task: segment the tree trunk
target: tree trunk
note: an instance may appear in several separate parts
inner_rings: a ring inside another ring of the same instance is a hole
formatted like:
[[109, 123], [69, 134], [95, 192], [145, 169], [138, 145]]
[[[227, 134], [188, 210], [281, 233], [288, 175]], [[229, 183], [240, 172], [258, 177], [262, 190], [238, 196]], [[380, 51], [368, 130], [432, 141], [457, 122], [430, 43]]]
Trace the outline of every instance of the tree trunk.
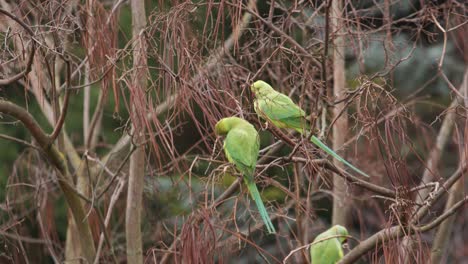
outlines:
[[[333, 32], [333, 93], [335, 98], [341, 97], [346, 91], [345, 87], [346, 83], [345, 76], [344, 46], [343, 27], [342, 22], [343, 2], [340, 0], [333, 0], [331, 7], [331, 32]], [[347, 188], [345, 180], [337, 175], [334, 175], [333, 180], [334, 191], [333, 210], [332, 224], [335, 225], [337, 224], [345, 226], [349, 211], [349, 204], [346, 202], [347, 198]], [[345, 103], [341, 103], [336, 105], [333, 112], [335, 116], [341, 115], [336, 121], [333, 130], [333, 149], [340, 155], [344, 157], [344, 152], [340, 151], [345, 141], [348, 128], [348, 121], [346, 112], [343, 112], [345, 108]], [[335, 165], [338, 167], [343, 167], [342, 163], [335, 160]]]
[[[145, 152], [144, 145], [140, 145], [144, 139], [144, 125], [139, 118], [132, 118], [135, 135], [134, 141], [137, 145], [137, 148], [130, 158], [130, 164], [129, 181], [127, 197], [126, 217], [127, 263], [143, 263], [143, 254], [141, 228], [141, 218], [142, 198], [145, 169]], [[132, 32], [134, 40], [133, 47], [133, 68], [134, 72], [133, 81], [133, 93], [139, 94], [139, 96], [145, 96], [144, 90], [146, 85], [146, 77], [145, 77], [147, 61], [146, 60], [145, 39], [141, 33], [146, 25], [146, 18], [144, 1], [138, 0], [131, 0], [132, 18]], [[134, 98], [132, 103], [134, 105], [139, 101]], [[140, 94], [138, 88], [142, 91]], [[134, 111], [136, 107], [132, 107]], [[144, 116], [146, 113], [142, 113]]]
[[[456, 214], [454, 214], [441, 223], [436, 233], [432, 247], [431, 254], [431, 263], [440, 263], [445, 250], [446, 250], [448, 244], [452, 229], [456, 216]], [[450, 190], [448, 199], [445, 206], [445, 211], [449, 210], [454, 204], [463, 199], [464, 195], [464, 187], [465, 181], [462, 176], [453, 186]], [[460, 131], [460, 135], [459, 141], [461, 145], [460, 148], [461, 155], [460, 156], [460, 166], [463, 166], [466, 162], [467, 155], [466, 154], [467, 149], [466, 140], [468, 129], [467, 119], [465, 119], [465, 131]], [[464, 75], [464, 79], [460, 89], [464, 93], [465, 99], [468, 95], [468, 70], [466, 70]], [[466, 98], [464, 101], [465, 110], [468, 106], [468, 102]]]
[[[440, 177], [438, 173], [439, 162], [440, 162], [442, 153], [450, 140], [450, 136], [452, 133], [456, 118], [456, 111], [448, 111], [443, 120], [438, 134], [436, 140], [435, 144], [432, 148], [426, 163], [426, 169], [424, 170], [422, 179], [420, 185], [428, 184], [433, 181], [436, 176]], [[408, 264], [413, 262], [412, 257], [415, 245], [413, 242], [411, 237], [405, 237], [401, 244], [401, 255], [403, 256], [404, 262]], [[415, 196], [416, 205], [412, 208], [415, 213], [419, 209], [419, 205], [424, 203], [429, 196], [431, 189], [429, 188], [422, 188]], [[453, 99], [453, 100], [448, 109], [455, 109], [461, 102], [461, 98], [457, 97]], [[458, 90], [463, 91], [463, 83]], [[415, 219], [418, 221], [421, 219]]]

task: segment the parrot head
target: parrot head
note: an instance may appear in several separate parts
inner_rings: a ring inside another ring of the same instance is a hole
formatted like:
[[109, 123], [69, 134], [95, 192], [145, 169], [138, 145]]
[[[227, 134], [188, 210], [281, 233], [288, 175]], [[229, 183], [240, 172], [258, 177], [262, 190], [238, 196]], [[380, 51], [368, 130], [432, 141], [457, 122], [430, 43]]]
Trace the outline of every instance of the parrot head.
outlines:
[[348, 232], [346, 228], [340, 225], [336, 225], [332, 227], [330, 231], [332, 231], [333, 235], [338, 235], [343, 237], [339, 237], [338, 240], [342, 243], [343, 243], [347, 240]]
[[251, 85], [251, 91], [256, 94], [266, 94], [274, 90], [269, 84], [264, 81], [260, 80], [258, 80]]
[[224, 118], [218, 121], [215, 126], [215, 134], [218, 135], [225, 135], [234, 127], [244, 122], [244, 123], [248, 122], [238, 117], [226, 117], [228, 118]]

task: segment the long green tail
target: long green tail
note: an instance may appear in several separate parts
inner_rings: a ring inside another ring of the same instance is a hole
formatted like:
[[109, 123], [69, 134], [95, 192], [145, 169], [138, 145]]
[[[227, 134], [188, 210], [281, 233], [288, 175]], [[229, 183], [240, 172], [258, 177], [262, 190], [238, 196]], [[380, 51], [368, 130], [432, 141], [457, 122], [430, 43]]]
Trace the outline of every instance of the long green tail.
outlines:
[[249, 180], [244, 176], [244, 179], [248, 189], [252, 197], [255, 202], [260, 214], [263, 221], [264, 222], [269, 233], [272, 234], [276, 233], [275, 229], [270, 219], [262, 200], [259, 192], [254, 182]]
[[[339, 161], [343, 163], [352, 169], [356, 172], [362, 175], [362, 176], [369, 177], [369, 175], [359, 169], [355, 167], [351, 164], [341, 157], [317, 138], [313, 135], [312, 134], [311, 141], [311, 142], [324, 151]], [[303, 131], [298, 131], [301, 132]]]

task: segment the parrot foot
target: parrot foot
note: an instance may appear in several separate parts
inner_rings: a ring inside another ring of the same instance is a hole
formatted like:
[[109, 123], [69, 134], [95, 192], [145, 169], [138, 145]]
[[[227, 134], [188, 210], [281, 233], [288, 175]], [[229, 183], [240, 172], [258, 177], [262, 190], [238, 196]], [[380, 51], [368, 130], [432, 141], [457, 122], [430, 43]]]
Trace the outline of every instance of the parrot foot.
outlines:
[[230, 167], [230, 165], [228, 164], [226, 164], [223, 169], [223, 173], [225, 174]]

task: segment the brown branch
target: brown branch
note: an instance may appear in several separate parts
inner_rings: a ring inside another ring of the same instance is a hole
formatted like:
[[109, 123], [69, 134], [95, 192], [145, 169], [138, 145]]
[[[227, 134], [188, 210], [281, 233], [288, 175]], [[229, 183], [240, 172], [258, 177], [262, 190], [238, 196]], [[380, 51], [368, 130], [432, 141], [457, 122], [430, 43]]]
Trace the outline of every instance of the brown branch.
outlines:
[[[22, 236], [18, 234], [12, 234], [4, 231], [0, 229], [0, 235], [9, 238], [28, 243], [35, 244], [46, 244], [51, 243], [51, 241], [43, 240], [45, 239], [40, 239], [29, 237]], [[58, 247], [61, 246], [57, 244], [53, 245]]]
[[[77, 171], [81, 165], [81, 159], [78, 155], [76, 150], [71, 140], [68, 135], [64, 132], [64, 146], [65, 152], [74, 170]], [[48, 102], [47, 100], [41, 100], [41, 95], [37, 94], [38, 89], [32, 89], [32, 91], [40, 107], [42, 112], [45, 116], [49, 124], [53, 127], [54, 127], [56, 122], [52, 113], [52, 107]]]
[[84, 132], [89, 134], [85, 137], [86, 139], [85, 145], [87, 149], [94, 149], [95, 145], [96, 144], [98, 135], [99, 135], [100, 125], [97, 125], [101, 122], [105, 104], [105, 94], [101, 88], [99, 95], [98, 102], [95, 108], [95, 110], [90, 123], [89, 122], [89, 126], [88, 131]]
[[[401, 226], [394, 226], [389, 228], [383, 229], [373, 235], [360, 243], [341, 259], [337, 264], [349, 264], [354, 263], [363, 255], [379, 246], [379, 245], [396, 238], [403, 236], [405, 233]], [[457, 203], [443, 214], [436, 219], [432, 222], [424, 226], [411, 228], [410, 230], [405, 230], [410, 236], [416, 232], [425, 232], [429, 231], [439, 225], [443, 220], [457, 212], [458, 209], [468, 201], [468, 195], [465, 198]]]
[[[304, 220], [307, 221], [307, 215], [304, 216], [304, 211], [302, 210], [301, 195], [301, 190], [303, 175], [301, 174], [299, 166], [302, 164], [296, 162], [293, 166], [293, 183], [292, 181], [294, 196], [292, 200], [296, 203], [295, 204], [294, 214], [296, 221], [296, 225], [295, 232], [297, 232], [297, 240], [299, 245], [304, 244], [309, 242], [305, 240]], [[309, 262], [307, 260], [307, 255], [303, 250], [301, 254], [296, 256], [296, 261], [303, 263]]]
[[43, 131], [32, 115], [22, 108], [17, 105], [7, 101], [0, 100], [0, 112], [13, 117], [21, 121], [38, 143], [38, 144], [43, 150], [48, 158], [61, 174], [58, 180], [59, 185], [71, 210], [73, 216], [79, 233], [80, 241], [86, 260], [91, 263], [94, 260], [95, 252], [94, 244], [89, 224], [86, 220], [86, 214], [80, 199], [75, 193], [74, 189], [71, 185], [73, 182], [68, 170], [67, 162], [62, 153], [60, 153], [47, 135]]
[[[339, 262], [340, 264], [353, 263], [369, 251], [375, 249], [379, 245], [396, 238], [404, 235], [405, 233], [401, 226], [394, 226], [389, 228], [383, 229], [373, 235], [367, 239], [363, 241], [354, 248]], [[439, 191], [433, 196], [434, 198], [418, 211], [418, 214], [412, 219], [419, 219], [426, 214], [431, 207], [436, 201], [440, 199], [442, 195], [446, 193], [446, 190], [450, 188], [463, 174], [467, 170], [466, 166], [461, 166], [449, 179]], [[414, 227], [409, 230], [405, 230], [408, 234], [412, 234], [416, 231], [422, 232], [426, 232], [430, 230], [429, 227], [434, 228], [433, 224], [428, 224], [431, 226]], [[446, 215], [443, 217], [447, 217], [450, 215]], [[436, 221], [443, 220], [442, 217], [441, 219]]]
[[[263, 23], [282, 37], [288, 42], [299, 50], [302, 54], [304, 56], [311, 60], [314, 65], [320, 69], [323, 65], [309, 53], [306, 49], [290, 36], [287, 34], [282, 30], [269, 21], [268, 21], [262, 17], [250, 7], [246, 6], [244, 9], [251, 14], [261, 21]], [[226, 4], [234, 5], [235, 4], [229, 3]]]
[[[423, 226], [417, 228], [417, 230], [421, 231], [422, 232], [426, 232], [440, 225], [441, 223], [454, 214], [466, 203], [468, 202], [468, 196], [465, 196], [464, 198], [457, 202], [453, 204], [450, 208], [446, 209], [444, 213], [431, 222]], [[439, 263], [437, 262], [431, 262], [434, 263]], [[447, 233], [450, 234], [450, 232]], [[462, 182], [464, 181], [459, 181]], [[444, 243], [443, 246], [445, 245]]]
[[[314, 164], [321, 166], [333, 172], [348, 182], [351, 183], [375, 193], [382, 195], [386, 197], [395, 198], [395, 191], [376, 185], [361, 179], [349, 173], [342, 169], [337, 167], [328, 160], [324, 159], [314, 161]], [[292, 161], [305, 163], [309, 163], [310, 161], [304, 158], [296, 157], [292, 157]]]
[[463, 96], [456, 88], [448, 78], [445, 73], [444, 73], [442, 69], [439, 69], [438, 73], [443, 79], [447, 84], [450, 89], [461, 99], [466, 99], [466, 96]]
[[[63, 106], [59, 117], [57, 121], [54, 129], [50, 136], [50, 139], [53, 143], [60, 133], [65, 122], [65, 119], [67, 112], [69, 104], [69, 99], [71, 91], [72, 90], [66, 89], [65, 93], [64, 98]], [[67, 78], [66, 82], [67, 84], [67, 88], [70, 87], [71, 77], [71, 71], [70, 66], [71, 68], [70, 62], [68, 59], [64, 59], [66, 63], [67, 67]]]
[[4, 100], [0, 100], [0, 112], [5, 113], [3, 114], [9, 115], [17, 119], [22, 122], [24, 126], [28, 129], [31, 134], [36, 140], [41, 148], [46, 150], [50, 148], [51, 144], [49, 138], [43, 131], [39, 125], [34, 119], [31, 114], [30, 114], [23, 108], [13, 103]]
[[[434, 238], [431, 251], [431, 263], [440, 263], [443, 255], [452, 230], [455, 219], [455, 216], [450, 216], [455, 213], [457, 207], [463, 205], [467, 198], [466, 196], [461, 202], [455, 203], [463, 197], [465, 182], [461, 177], [452, 187], [445, 205], [445, 213], [437, 219], [433, 221], [434, 225], [438, 225], [437, 220], [441, 219], [440, 222], [442, 222], [439, 227]], [[461, 90], [464, 94], [464, 96], [468, 96], [468, 71], [465, 71], [464, 79]], [[462, 164], [466, 162], [467, 155], [466, 154], [466, 143], [459, 145], [461, 155], [460, 156], [460, 160]], [[458, 133], [460, 142], [463, 142], [467, 135], [463, 133], [465, 131], [461, 131]], [[468, 108], [468, 103], [465, 99], [464, 106]], [[449, 216], [442, 217], [447, 214]], [[465, 117], [465, 122], [468, 121]], [[466, 128], [466, 122], [464, 127]]]
[[[450, 105], [448, 113], [445, 116], [438, 134], [436, 140], [435, 144], [429, 155], [423, 175], [421, 182], [423, 184], [430, 182], [438, 168], [438, 166], [441, 156], [441, 154], [448, 142], [455, 122], [456, 113], [453, 108], [457, 107], [461, 102], [461, 97], [456, 96]], [[416, 196], [416, 204], [420, 204], [424, 202], [428, 195], [428, 190], [421, 190]], [[468, 81], [466, 77], [459, 89], [461, 90]], [[465, 73], [465, 77], [468, 73], [468, 69]]]
[[404, 234], [403, 229], [399, 226], [394, 226], [389, 228], [383, 229], [373, 235], [360, 243], [341, 259], [337, 264], [350, 264], [355, 263], [358, 259], [369, 251], [376, 248], [378, 245], [401, 236]]
[[324, 50], [322, 56], [322, 70], [321, 79], [324, 85], [323, 90], [324, 92], [320, 95], [325, 96], [326, 96], [328, 91], [327, 64], [328, 57], [329, 51], [329, 47], [330, 25], [330, 9], [332, 1], [333, 0], [326, 0], [328, 1], [324, 1], [323, 5], [325, 6], [325, 30], [324, 35], [325, 33], [324, 42]]
[[[225, 232], [231, 234], [232, 236], [226, 240], [232, 239], [236, 239], [241, 240], [245, 242], [260, 252], [265, 255], [267, 255], [272, 258], [272, 260], [276, 262], [276, 263], [280, 263], [282, 262], [273, 255], [264, 249], [262, 248], [252, 241], [246, 238], [244, 234], [237, 232], [232, 231], [228, 229], [224, 229]], [[260, 224], [255, 227], [256, 228], [261, 226], [264, 224]]]
[[0, 138], [1, 138], [12, 141], [18, 143], [19, 143], [27, 147], [33, 148], [34, 149], [43, 151], [42, 150], [42, 149], [24, 140], [19, 139], [17, 138], [2, 134], [0, 134]]
[[448, 190], [460, 179], [467, 170], [468, 169], [466, 164], [463, 164], [457, 169], [443, 185], [436, 193], [432, 195], [431, 199], [425, 203], [425, 205], [420, 208], [417, 212], [413, 218], [412, 223], [415, 224], [423, 217], [428, 213], [430, 208], [435, 204], [435, 202], [439, 200], [446, 192]]
[[34, 33], [30, 27], [18, 18], [9, 12], [5, 10], [0, 8], [0, 13], [1, 13], [9, 17], [19, 24], [30, 34], [31, 38], [31, 51], [25, 69], [19, 73], [13, 76], [6, 79], [1, 79], [0, 82], [0, 86], [5, 86], [18, 80], [27, 75], [31, 70], [34, 57], [36, 49], [36, 43], [34, 39], [33, 40], [34, 34]]
[[105, 70], [103, 74], [95, 80], [89, 82], [85, 84], [76, 86], [72, 86], [68, 88], [66, 87], [63, 89], [72, 90], [81, 90], [81, 89], [86, 87], [91, 86], [98, 83], [104, 79], [111, 70], [115, 67], [114, 63], [106, 70]]
[[443, 35], [443, 46], [441, 54], [442, 54], [438, 64], [438, 68], [441, 69], [443, 64], [444, 58], [446, 53], [447, 41], [447, 34], [446, 30], [442, 27], [436, 18], [435, 19], [434, 13], [432, 13], [430, 14], [436, 26], [442, 31]]
[[242, 178], [239, 177], [219, 196], [216, 199], [209, 208], [209, 209], [213, 209], [217, 207], [222, 204], [225, 200], [235, 192], [241, 184], [242, 182]]
[[28, 25], [18, 18], [9, 12], [4, 9], [0, 8], [0, 13], [1, 13], [9, 17], [22, 26], [30, 35], [30, 36], [34, 36], [34, 32], [32, 30]]

